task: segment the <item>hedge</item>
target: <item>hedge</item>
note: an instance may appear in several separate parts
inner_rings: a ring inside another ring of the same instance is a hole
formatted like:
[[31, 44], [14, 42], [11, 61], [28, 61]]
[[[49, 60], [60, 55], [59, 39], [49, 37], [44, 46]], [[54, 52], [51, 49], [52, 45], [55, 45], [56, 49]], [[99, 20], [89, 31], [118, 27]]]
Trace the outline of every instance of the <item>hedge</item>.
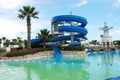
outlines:
[[6, 52], [6, 49], [2, 48], [0, 48], [0, 53]]

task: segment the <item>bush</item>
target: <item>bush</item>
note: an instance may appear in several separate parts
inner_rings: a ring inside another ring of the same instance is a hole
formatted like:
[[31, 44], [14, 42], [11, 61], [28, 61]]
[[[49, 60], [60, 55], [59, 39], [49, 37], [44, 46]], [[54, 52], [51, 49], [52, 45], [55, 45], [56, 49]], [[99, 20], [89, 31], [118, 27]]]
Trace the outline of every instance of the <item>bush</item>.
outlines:
[[32, 54], [36, 53], [40, 51], [40, 48], [34, 48], [30, 50], [25, 49], [23, 50], [11, 51], [7, 53], [6, 52], [6, 57], [10, 57], [23, 56], [28, 54]]
[[83, 46], [63, 46], [59, 47], [59, 49], [63, 50], [76, 51], [82, 51], [86, 48]]
[[52, 46], [48, 46], [43, 50], [47, 50], [48, 52], [48, 50], [52, 51], [53, 49], [53, 47]]
[[2, 48], [0, 48], [0, 53], [6, 52], [6, 49]]
[[24, 48], [22, 47], [18, 47], [17, 50], [22, 50]]

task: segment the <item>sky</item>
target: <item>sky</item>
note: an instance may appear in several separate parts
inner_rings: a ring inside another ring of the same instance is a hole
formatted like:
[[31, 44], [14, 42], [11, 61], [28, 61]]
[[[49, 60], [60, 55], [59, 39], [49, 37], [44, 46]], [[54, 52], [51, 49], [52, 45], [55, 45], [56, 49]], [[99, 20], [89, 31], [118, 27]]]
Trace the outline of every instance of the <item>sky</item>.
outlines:
[[107, 22], [107, 26], [112, 27], [114, 27], [109, 32], [113, 39], [114, 40], [120, 40], [120, 0], [0, 0], [0, 38], [5, 37], [9, 39], [12, 39], [17, 37], [21, 37], [22, 39], [26, 39], [27, 37], [27, 33], [26, 20], [24, 19], [22, 20], [18, 18], [18, 10], [24, 6], [25, 6], [29, 5], [34, 7], [37, 9], [35, 10], [39, 12], [39, 19], [33, 19], [32, 17], [31, 24], [31, 36], [33, 40], [36, 36], [38, 32], [39, 33], [41, 29], [46, 29], [50, 30], [51, 28], [51, 21], [52, 17], [59, 15], [69, 15], [71, 11], [73, 15], [76, 15], [81, 16], [87, 19], [88, 23], [86, 27], [88, 31], [87, 37], [89, 41], [94, 40], [102, 41], [100, 35], [104, 34], [102, 30], [99, 30], [99, 28], [104, 26], [104, 22]]

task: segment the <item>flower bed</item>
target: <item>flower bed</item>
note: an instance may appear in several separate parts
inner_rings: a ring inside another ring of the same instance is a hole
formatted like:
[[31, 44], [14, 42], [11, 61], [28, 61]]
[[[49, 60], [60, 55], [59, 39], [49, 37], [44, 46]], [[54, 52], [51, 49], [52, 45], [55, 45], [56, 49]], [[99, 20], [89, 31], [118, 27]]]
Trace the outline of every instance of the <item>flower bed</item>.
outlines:
[[34, 49], [26, 50], [28, 49], [24, 50], [18, 50], [14, 49], [9, 52], [6, 53], [6, 57], [12, 57], [19, 56], [23, 56], [29, 54], [33, 54], [38, 52], [42, 49], [38, 48], [32, 48]]

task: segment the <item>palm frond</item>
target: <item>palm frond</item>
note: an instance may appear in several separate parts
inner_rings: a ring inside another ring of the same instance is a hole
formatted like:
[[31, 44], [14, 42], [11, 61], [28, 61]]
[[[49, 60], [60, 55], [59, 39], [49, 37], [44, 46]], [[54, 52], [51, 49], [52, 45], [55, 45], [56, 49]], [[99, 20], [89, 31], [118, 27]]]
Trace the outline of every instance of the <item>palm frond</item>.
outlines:
[[23, 18], [23, 16], [26, 17], [30, 16], [31, 17], [36, 18], [40, 18], [37, 16], [39, 12], [35, 12], [35, 7], [25, 6], [23, 6], [23, 9], [19, 9], [20, 14], [19, 12], [19, 14], [24, 15], [21, 17], [20, 15], [20, 18]]
[[28, 16], [30, 13], [30, 8], [31, 10], [30, 6], [23, 6], [23, 9], [25, 13], [27, 13]]
[[26, 17], [27, 13], [21, 9], [19, 9], [20, 14], [25, 15]]
[[18, 14], [18, 16], [20, 19], [24, 19], [26, 17], [24, 15], [20, 14]]
[[34, 13], [35, 9], [35, 7], [31, 7], [30, 9], [30, 13]]
[[40, 18], [37, 16], [39, 12], [35, 12], [31, 14], [31, 17], [36, 18]]

